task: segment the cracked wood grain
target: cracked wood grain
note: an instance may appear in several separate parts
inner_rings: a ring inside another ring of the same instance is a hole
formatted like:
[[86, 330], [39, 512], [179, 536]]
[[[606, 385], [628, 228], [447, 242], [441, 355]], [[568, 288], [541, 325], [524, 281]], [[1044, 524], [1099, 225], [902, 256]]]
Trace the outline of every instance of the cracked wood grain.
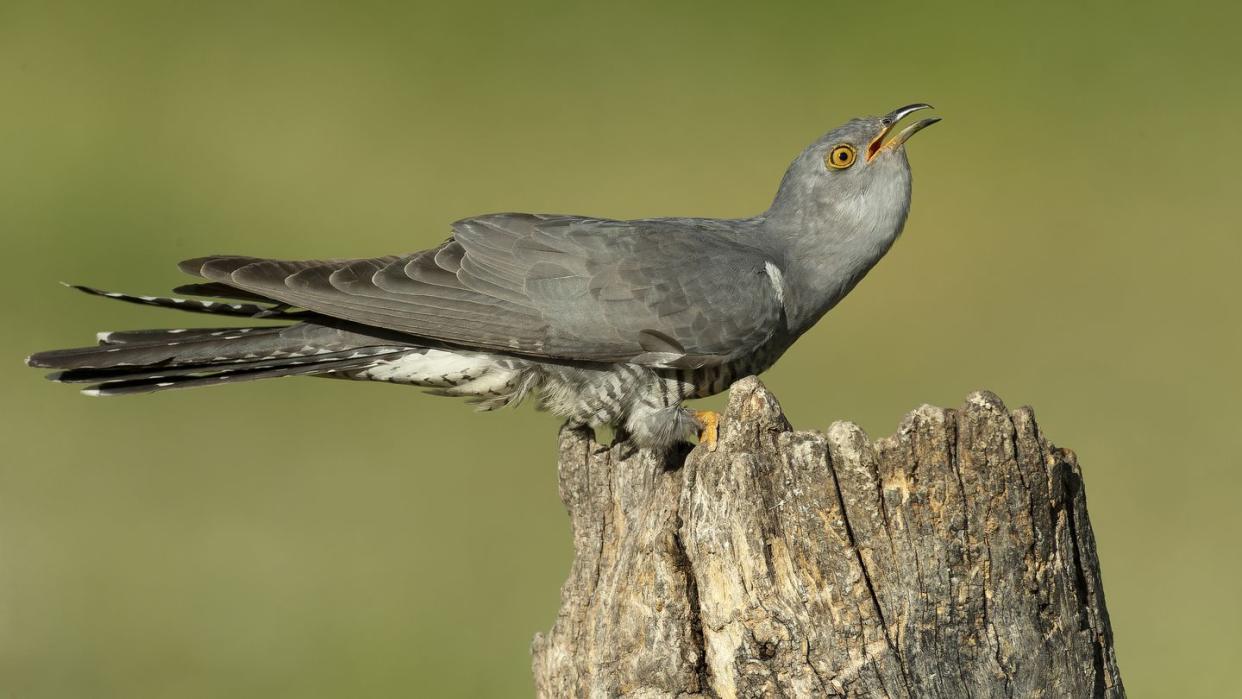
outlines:
[[536, 635], [532, 648], [536, 691], [542, 697], [1123, 697], [1077, 457], [1044, 439], [1029, 408], [1009, 411], [993, 393], [975, 392], [957, 411], [924, 406], [907, 415], [896, 434], [873, 442], [853, 423], [837, 422], [826, 433], [793, 431], [775, 398], [758, 380], [750, 377], [732, 386], [716, 452], [698, 449], [665, 462], [649, 453], [599, 445], [588, 430], [563, 429], [560, 438], [560, 493], [573, 523], [575, 559], [562, 591], [562, 606], [550, 633]]

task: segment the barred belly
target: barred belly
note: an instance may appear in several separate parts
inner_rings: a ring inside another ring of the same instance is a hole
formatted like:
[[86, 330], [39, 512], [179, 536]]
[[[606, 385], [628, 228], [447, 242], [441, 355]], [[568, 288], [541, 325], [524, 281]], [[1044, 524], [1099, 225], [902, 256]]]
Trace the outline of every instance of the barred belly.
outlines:
[[759, 373], [771, 366], [781, 351], [776, 350], [761, 352], [736, 362], [691, 370], [654, 369], [631, 364], [624, 364], [599, 369], [553, 365], [541, 365], [542, 380], [538, 389], [541, 407], [564, 417], [572, 423], [592, 426], [611, 425], [630, 435], [640, 444], [654, 448], [666, 448], [686, 439], [698, 426], [682, 404], [683, 400], [707, 397], [724, 391], [735, 381], [746, 376]]
[[339, 374], [343, 378], [407, 384], [430, 388], [437, 394], [469, 398], [485, 411], [519, 403], [526, 395], [536, 396], [540, 406], [578, 425], [611, 426], [633, 437], [638, 444], [655, 449], [666, 449], [687, 438], [699, 427], [682, 403], [687, 399], [704, 398], [724, 391], [737, 379], [762, 372], [774, 362], [784, 347], [774, 346], [738, 361], [692, 370], [657, 369], [633, 364], [599, 365], [595, 366], [556, 364], [486, 353], [425, 348], [410, 348], [395, 359], [379, 358], [370, 365]]

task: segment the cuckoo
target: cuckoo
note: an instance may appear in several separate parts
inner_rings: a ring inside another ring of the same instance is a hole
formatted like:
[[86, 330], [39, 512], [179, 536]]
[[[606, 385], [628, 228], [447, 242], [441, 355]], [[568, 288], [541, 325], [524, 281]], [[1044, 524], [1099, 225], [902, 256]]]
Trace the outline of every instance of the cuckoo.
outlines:
[[620, 220], [556, 214], [497, 213], [457, 221], [448, 240], [429, 250], [378, 258], [292, 261], [220, 254], [183, 261], [179, 268], [201, 280], [174, 289], [175, 296], [137, 296], [74, 285], [83, 292], [123, 301], [218, 316], [263, 320], [243, 327], [203, 327], [101, 332], [96, 346], [39, 352], [26, 359], [29, 366], [54, 369], [53, 381], [89, 384], [82, 392], [94, 396], [115, 396], [288, 376], [314, 376], [407, 384], [473, 400], [485, 411], [517, 403], [527, 396], [574, 425], [611, 426], [636, 447], [665, 450], [695, 435], [713, 449], [716, 415], [687, 409], [682, 402], [723, 392], [735, 379], [765, 371], [807, 330], [847, 295], [893, 244], [903, 229], [911, 199], [911, 176], [904, 143], [939, 118], [923, 118], [894, 133], [899, 120], [930, 105], [913, 103], [882, 116], [855, 118], [812, 143], [790, 164], [767, 211], [741, 219], [667, 218]]

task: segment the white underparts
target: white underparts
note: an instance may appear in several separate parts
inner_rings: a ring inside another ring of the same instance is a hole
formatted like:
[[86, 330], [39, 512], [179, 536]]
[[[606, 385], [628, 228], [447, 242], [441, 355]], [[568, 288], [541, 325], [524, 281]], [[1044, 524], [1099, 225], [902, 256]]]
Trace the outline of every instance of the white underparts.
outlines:
[[487, 358], [430, 349], [425, 351], [407, 354], [401, 357], [380, 363], [359, 372], [357, 377], [369, 380], [437, 387], [451, 387], [481, 376], [486, 372], [491, 363]]
[[416, 349], [391, 357], [377, 357], [374, 364], [342, 373], [348, 378], [422, 386], [440, 395], [470, 398], [482, 410], [490, 410], [518, 403], [528, 395], [536, 396], [540, 407], [579, 425], [611, 425], [623, 427], [641, 446], [657, 449], [665, 449], [687, 438], [696, 425], [682, 406], [682, 399], [691, 393], [694, 386], [675, 376], [664, 376], [646, 367], [627, 365], [593, 368], [546, 364], [486, 353], [437, 349]]
[[525, 389], [521, 370], [500, 362], [494, 357], [480, 353], [459, 353], [434, 349], [427, 349], [382, 361], [353, 373], [352, 378], [434, 388], [444, 395], [475, 398], [485, 401], [484, 407], [500, 407], [488, 405], [487, 401], [495, 399], [502, 405], [518, 398]]

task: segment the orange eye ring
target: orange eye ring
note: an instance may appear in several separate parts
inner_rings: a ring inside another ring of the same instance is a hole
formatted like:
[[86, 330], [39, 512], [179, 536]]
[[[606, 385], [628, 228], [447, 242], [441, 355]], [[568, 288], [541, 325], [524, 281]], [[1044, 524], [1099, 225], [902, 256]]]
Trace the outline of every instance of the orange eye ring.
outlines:
[[833, 148], [825, 157], [825, 162], [828, 167], [835, 169], [845, 169], [850, 167], [856, 160], [856, 150], [851, 146], [844, 143]]

